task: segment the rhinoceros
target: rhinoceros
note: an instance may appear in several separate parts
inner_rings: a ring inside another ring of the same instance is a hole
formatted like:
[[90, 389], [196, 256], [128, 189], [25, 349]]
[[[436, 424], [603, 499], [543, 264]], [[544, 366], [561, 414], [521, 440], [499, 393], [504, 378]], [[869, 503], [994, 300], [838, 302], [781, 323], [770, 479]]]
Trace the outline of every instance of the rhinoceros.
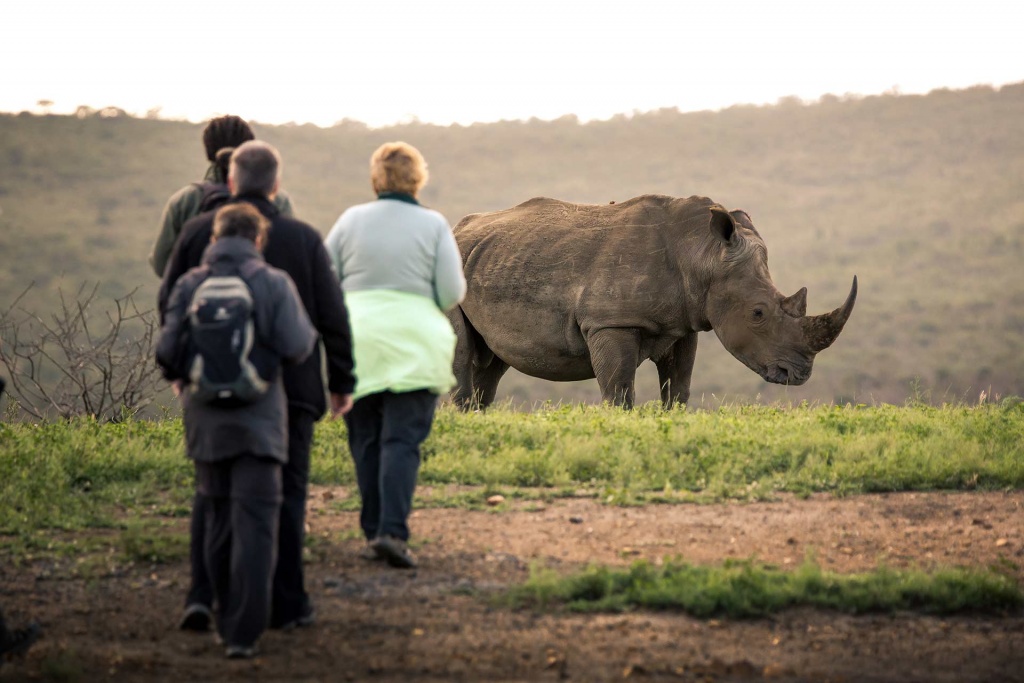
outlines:
[[706, 197], [677, 198], [660, 195], [646, 195], [607, 205], [577, 204], [537, 197], [507, 210], [465, 216], [454, 228], [469, 288], [463, 303], [449, 314], [458, 339], [453, 370], [457, 380], [452, 400], [461, 407], [485, 407], [493, 402], [500, 379], [510, 366], [530, 376], [557, 381], [597, 378], [603, 400], [629, 408], [633, 405], [635, 368], [647, 358], [656, 363], [665, 408], [688, 401], [699, 331], [714, 330], [726, 349], [769, 383], [800, 385], [809, 379], [815, 355], [833, 343], [849, 318], [857, 296], [857, 277], [844, 304], [829, 314], [806, 316], [806, 287], [787, 298], [775, 288], [768, 270], [766, 246], [746, 211], [729, 211]]

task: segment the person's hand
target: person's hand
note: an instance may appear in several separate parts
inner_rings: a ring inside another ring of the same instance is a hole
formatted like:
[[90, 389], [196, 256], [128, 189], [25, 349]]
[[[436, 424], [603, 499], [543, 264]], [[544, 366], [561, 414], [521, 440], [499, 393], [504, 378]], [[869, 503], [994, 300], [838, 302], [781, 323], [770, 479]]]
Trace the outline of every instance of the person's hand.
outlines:
[[330, 393], [331, 413], [332, 420], [344, 415], [350, 411], [353, 405], [352, 394], [344, 394]]
[[171, 385], [172, 391], [175, 397], [180, 398], [185, 383], [181, 380], [175, 380]]

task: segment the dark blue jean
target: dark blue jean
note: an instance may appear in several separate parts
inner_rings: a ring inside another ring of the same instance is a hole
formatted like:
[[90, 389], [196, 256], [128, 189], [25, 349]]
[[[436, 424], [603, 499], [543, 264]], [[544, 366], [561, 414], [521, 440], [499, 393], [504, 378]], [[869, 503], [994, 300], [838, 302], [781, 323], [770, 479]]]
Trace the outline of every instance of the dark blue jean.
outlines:
[[428, 389], [398, 393], [387, 391], [360, 398], [345, 417], [349, 443], [355, 465], [357, 480], [362, 500], [360, 524], [367, 540], [386, 535], [405, 540], [409, 538], [408, 521], [420, 463], [420, 446], [430, 433], [438, 397]]
[[[282, 468], [283, 500], [280, 516], [278, 559], [274, 580], [271, 626], [275, 628], [293, 621], [310, 613], [310, 600], [304, 586], [304, 576], [302, 556], [310, 463], [310, 450], [316, 417], [306, 410], [289, 407], [288, 418], [289, 440], [288, 444], [289, 460]], [[203, 549], [205, 545], [205, 503], [201, 494], [197, 493], [193, 506], [191, 525], [191, 581], [185, 605], [198, 604], [213, 608], [213, 590], [205, 565]]]
[[217, 605], [217, 630], [227, 645], [253, 646], [270, 621], [272, 582], [276, 563], [280, 512], [282, 500], [281, 464], [273, 459], [243, 455], [218, 463], [195, 463], [197, 490], [203, 499], [205, 567]]

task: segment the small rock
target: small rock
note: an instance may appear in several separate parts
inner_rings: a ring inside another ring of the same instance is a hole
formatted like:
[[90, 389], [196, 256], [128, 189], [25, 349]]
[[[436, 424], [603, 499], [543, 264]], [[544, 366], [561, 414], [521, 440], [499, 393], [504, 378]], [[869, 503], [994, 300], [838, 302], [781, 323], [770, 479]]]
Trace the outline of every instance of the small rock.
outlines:
[[584, 518], [580, 516], [571, 516], [568, 521], [573, 524], [581, 524], [584, 522]]
[[762, 676], [766, 679], [783, 678], [791, 675], [790, 671], [780, 664], [776, 663], [770, 663], [765, 666], [762, 672]]
[[323, 581], [323, 586], [326, 588], [336, 588], [340, 586], [340, 580], [336, 578], [325, 578]]
[[1009, 543], [1008, 539], [1004, 538], [998, 538], [995, 544], [998, 547], [1003, 547], [1009, 544]]
[[492, 495], [486, 499], [486, 503], [490, 506], [496, 506], [501, 504], [505, 502], [505, 497], [501, 495]]

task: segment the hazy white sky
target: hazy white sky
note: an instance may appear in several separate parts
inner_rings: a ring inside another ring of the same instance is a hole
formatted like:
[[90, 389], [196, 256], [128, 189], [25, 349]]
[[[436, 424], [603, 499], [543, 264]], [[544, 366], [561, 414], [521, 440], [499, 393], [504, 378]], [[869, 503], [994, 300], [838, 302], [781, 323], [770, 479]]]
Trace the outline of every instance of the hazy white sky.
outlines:
[[163, 116], [200, 120], [225, 112], [268, 123], [294, 122], [328, 125], [346, 117], [381, 126], [413, 117], [442, 124], [576, 114], [583, 120], [666, 107], [694, 110], [720, 108], [739, 103], [769, 103], [789, 94], [812, 100], [823, 94], [875, 94], [894, 88], [909, 93], [982, 84], [1000, 85], [1024, 80], [1024, 4], [1016, 0], [927, 1], [873, 0], [672, 0], [519, 0], [501, 3], [484, 0], [290, 0], [281, 3], [202, 0], [13, 0], [5, 3], [0, 22], [0, 111], [38, 110], [37, 100], [53, 100], [53, 112], [72, 112], [78, 105], [117, 106], [137, 114], [161, 106]]

